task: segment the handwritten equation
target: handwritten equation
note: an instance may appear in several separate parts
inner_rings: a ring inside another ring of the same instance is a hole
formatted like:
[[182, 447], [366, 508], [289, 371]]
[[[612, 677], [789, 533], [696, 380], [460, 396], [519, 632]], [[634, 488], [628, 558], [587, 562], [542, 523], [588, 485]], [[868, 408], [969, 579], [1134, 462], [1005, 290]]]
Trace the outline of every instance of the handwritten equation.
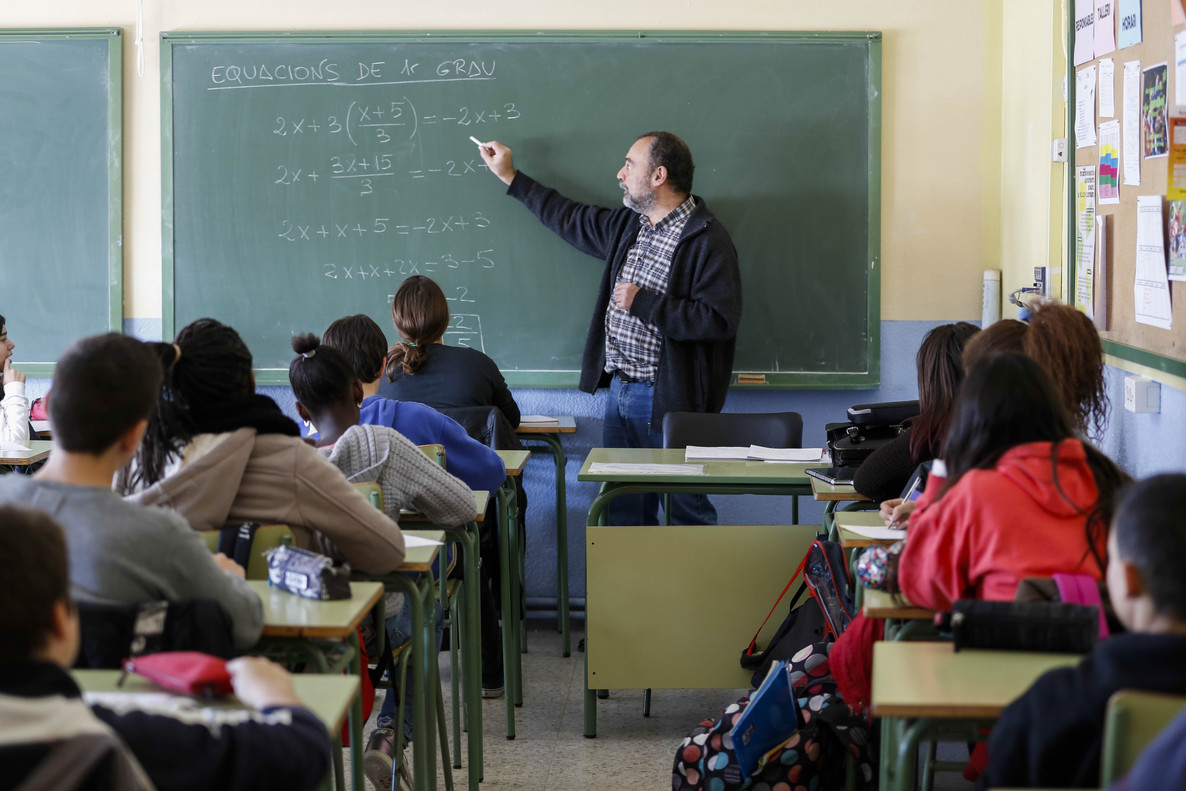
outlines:
[[343, 265], [335, 262], [323, 263], [322, 268], [323, 277], [333, 280], [360, 280], [397, 277], [402, 280], [413, 275], [432, 275], [439, 274], [446, 270], [456, 270], [464, 268], [495, 269], [494, 249], [478, 250], [464, 258], [449, 252], [430, 259], [396, 258], [386, 263], [361, 265], [351, 264]]
[[415, 139], [422, 126], [453, 125], [461, 127], [472, 127], [516, 121], [522, 118], [522, 113], [515, 102], [505, 102], [500, 105], [481, 107], [459, 106], [427, 113], [421, 112], [412, 100], [405, 96], [396, 99], [374, 102], [353, 101], [341, 115], [332, 115], [307, 117], [277, 116], [272, 123], [271, 134], [280, 137], [317, 136], [330, 137], [343, 134], [355, 146], [361, 145], [359, 141], [369, 139], [378, 144], [387, 144], [397, 137]]
[[420, 233], [432, 235], [490, 228], [490, 220], [481, 212], [476, 212], [471, 215], [452, 215], [448, 217], [429, 217], [399, 223], [387, 217], [378, 217], [365, 221], [348, 221], [344, 224], [336, 222], [318, 224], [314, 223], [303, 224], [285, 219], [280, 221], [280, 230], [276, 236], [291, 242], [304, 241], [326, 241], [342, 239], [360, 239], [369, 234], [376, 235], [388, 233], [405, 236]]

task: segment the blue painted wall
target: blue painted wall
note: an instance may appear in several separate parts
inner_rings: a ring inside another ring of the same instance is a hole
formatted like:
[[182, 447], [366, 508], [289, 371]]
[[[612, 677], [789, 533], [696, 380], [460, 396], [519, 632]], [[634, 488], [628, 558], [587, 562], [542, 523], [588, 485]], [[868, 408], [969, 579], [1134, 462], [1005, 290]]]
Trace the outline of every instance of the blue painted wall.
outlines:
[[[798, 411], [804, 418], [804, 446], [821, 446], [824, 441], [824, 424], [843, 420], [846, 408], [855, 403], [912, 399], [917, 397], [914, 356], [923, 336], [940, 321], [883, 321], [882, 326], [882, 385], [879, 389], [859, 391], [734, 390], [728, 395], [726, 412]], [[1123, 410], [1123, 371], [1107, 368], [1107, 391], [1112, 405], [1109, 425], [1099, 447], [1133, 476], [1142, 477], [1164, 471], [1186, 471], [1186, 392], [1161, 386], [1162, 409], [1158, 414], [1132, 414]], [[577, 473], [590, 448], [600, 445], [604, 392], [592, 396], [572, 390], [520, 389], [513, 392], [524, 414], [573, 415], [579, 431], [562, 440], [568, 457], [566, 473], [571, 596], [580, 599], [584, 594], [584, 521], [597, 485], [576, 481]], [[556, 596], [554, 466], [550, 457], [541, 456], [530, 461], [524, 478], [529, 499], [528, 524], [527, 593], [530, 599], [553, 602]], [[729, 497], [714, 497], [722, 523], [784, 523], [790, 521], [790, 498], [749, 496]], [[161, 338], [160, 320], [126, 320], [125, 331], [148, 341]], [[274, 399], [296, 420], [291, 389], [284, 387], [259, 388]], [[818, 524], [823, 507], [805, 499], [801, 504], [800, 523]], [[50, 380], [40, 379], [29, 381], [28, 391], [33, 398], [44, 393]], [[678, 561], [678, 548], [673, 548], [673, 560]]]

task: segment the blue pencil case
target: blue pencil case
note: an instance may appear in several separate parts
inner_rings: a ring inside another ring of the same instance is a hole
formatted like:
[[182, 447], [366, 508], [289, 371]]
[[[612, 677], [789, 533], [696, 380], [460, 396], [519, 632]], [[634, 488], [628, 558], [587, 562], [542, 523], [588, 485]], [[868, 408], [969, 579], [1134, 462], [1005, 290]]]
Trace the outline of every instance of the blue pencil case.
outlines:
[[791, 666], [789, 660], [782, 660], [773, 666], [760, 686], [751, 696], [749, 704], [732, 729], [734, 750], [741, 770], [747, 778], [757, 772], [768, 755], [779, 748], [794, 735], [799, 726], [799, 708], [791, 682]]

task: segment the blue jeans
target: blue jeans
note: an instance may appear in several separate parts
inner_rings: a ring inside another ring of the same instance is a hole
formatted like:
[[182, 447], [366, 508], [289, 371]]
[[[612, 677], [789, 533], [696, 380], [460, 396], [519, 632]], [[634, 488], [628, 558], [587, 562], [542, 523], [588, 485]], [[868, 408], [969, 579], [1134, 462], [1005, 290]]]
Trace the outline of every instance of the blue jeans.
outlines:
[[[650, 429], [654, 391], [654, 384], [639, 382], [626, 383], [614, 377], [611, 381], [603, 423], [603, 446], [609, 448], [663, 448], [662, 432]], [[606, 514], [607, 525], [658, 525], [659, 494], [640, 495], [623, 495], [610, 501]], [[698, 494], [681, 494], [671, 496], [671, 523], [678, 525], [717, 524], [717, 513], [707, 496]]]
[[[400, 609], [386, 618], [386, 626], [392, 650], [410, 641], [413, 630], [412, 617], [412, 608], [408, 606], [409, 600], [406, 595], [400, 595], [388, 601], [392, 604], [396, 601], [401, 602]], [[393, 673], [393, 689], [385, 694], [381, 708], [376, 720], [376, 727], [393, 728], [395, 720], [397, 701], [401, 691], [396, 688], [398, 680]], [[411, 741], [413, 734], [414, 707], [410, 700], [405, 707], [403, 729], [405, 744]], [[442, 643], [444, 627], [443, 610], [439, 602], [435, 602], [435, 614], [436, 648], [438, 653]], [[407, 674], [407, 686], [409, 692], [413, 686], [413, 675], [410, 667]]]

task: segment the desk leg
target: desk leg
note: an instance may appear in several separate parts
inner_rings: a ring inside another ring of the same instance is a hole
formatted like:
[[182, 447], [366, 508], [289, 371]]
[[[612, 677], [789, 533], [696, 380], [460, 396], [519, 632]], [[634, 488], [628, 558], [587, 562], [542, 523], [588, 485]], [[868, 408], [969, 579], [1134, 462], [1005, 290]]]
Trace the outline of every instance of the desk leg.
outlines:
[[496, 492], [499, 508], [499, 548], [501, 579], [501, 589], [505, 704], [506, 710], [506, 739], [515, 739], [515, 689], [517, 661], [519, 657], [517, 644], [518, 622], [516, 615], [517, 602], [513, 595], [512, 570], [517, 574], [517, 561], [512, 567], [512, 541], [513, 527], [509, 522], [509, 510], [508, 501], [510, 496], [505, 485]]
[[585, 678], [584, 701], [584, 737], [589, 738], [595, 738], [597, 729], [597, 697], [596, 690], [590, 689], [588, 661], [590, 644], [588, 631], [586, 628], [585, 647]]
[[483, 755], [483, 736], [481, 685], [481, 634], [478, 529], [477, 523], [472, 522], [464, 527], [444, 528], [447, 535], [461, 546], [464, 579], [462, 591], [465, 600], [462, 607], [461, 631], [464, 635], [462, 658], [462, 687], [465, 704], [465, 720], [467, 724], [467, 738], [468, 778], [470, 791], [478, 791], [478, 785], [482, 777]]
[[[413, 782], [415, 791], [436, 791], [436, 763], [434, 691], [432, 685], [438, 682], [434, 670], [436, 666], [434, 608], [430, 609], [433, 602], [433, 576], [428, 572], [418, 580], [397, 574], [393, 579], [408, 597], [413, 609], [413, 684], [417, 693], [413, 696]], [[356, 786], [357, 791], [361, 791], [362, 786]]]
[[[357, 791], [364, 789], [363, 762], [363, 728], [361, 694], [357, 705], [353, 705], [350, 710], [349, 726], [350, 748], [352, 761], [351, 774], [351, 787]], [[353, 646], [353, 654], [349, 666], [349, 673], [361, 680], [362, 669], [361, 664], [361, 647], [358, 631], [354, 630], [351, 639]]]
[[567, 460], [558, 436], [551, 434], [520, 435], [520, 440], [543, 443], [543, 447], [532, 445], [533, 451], [538, 449], [552, 456], [555, 465], [556, 487], [556, 553], [558, 609], [558, 627], [562, 637], [562, 656], [569, 657], [571, 653], [569, 586], [568, 582], [569, 565], [567, 530], [566, 481], [566, 464]]
[[838, 530], [836, 527], [834, 513], [838, 505], [838, 501], [828, 501], [825, 506], [822, 521], [822, 530], [828, 537], [832, 541], [839, 541]]

